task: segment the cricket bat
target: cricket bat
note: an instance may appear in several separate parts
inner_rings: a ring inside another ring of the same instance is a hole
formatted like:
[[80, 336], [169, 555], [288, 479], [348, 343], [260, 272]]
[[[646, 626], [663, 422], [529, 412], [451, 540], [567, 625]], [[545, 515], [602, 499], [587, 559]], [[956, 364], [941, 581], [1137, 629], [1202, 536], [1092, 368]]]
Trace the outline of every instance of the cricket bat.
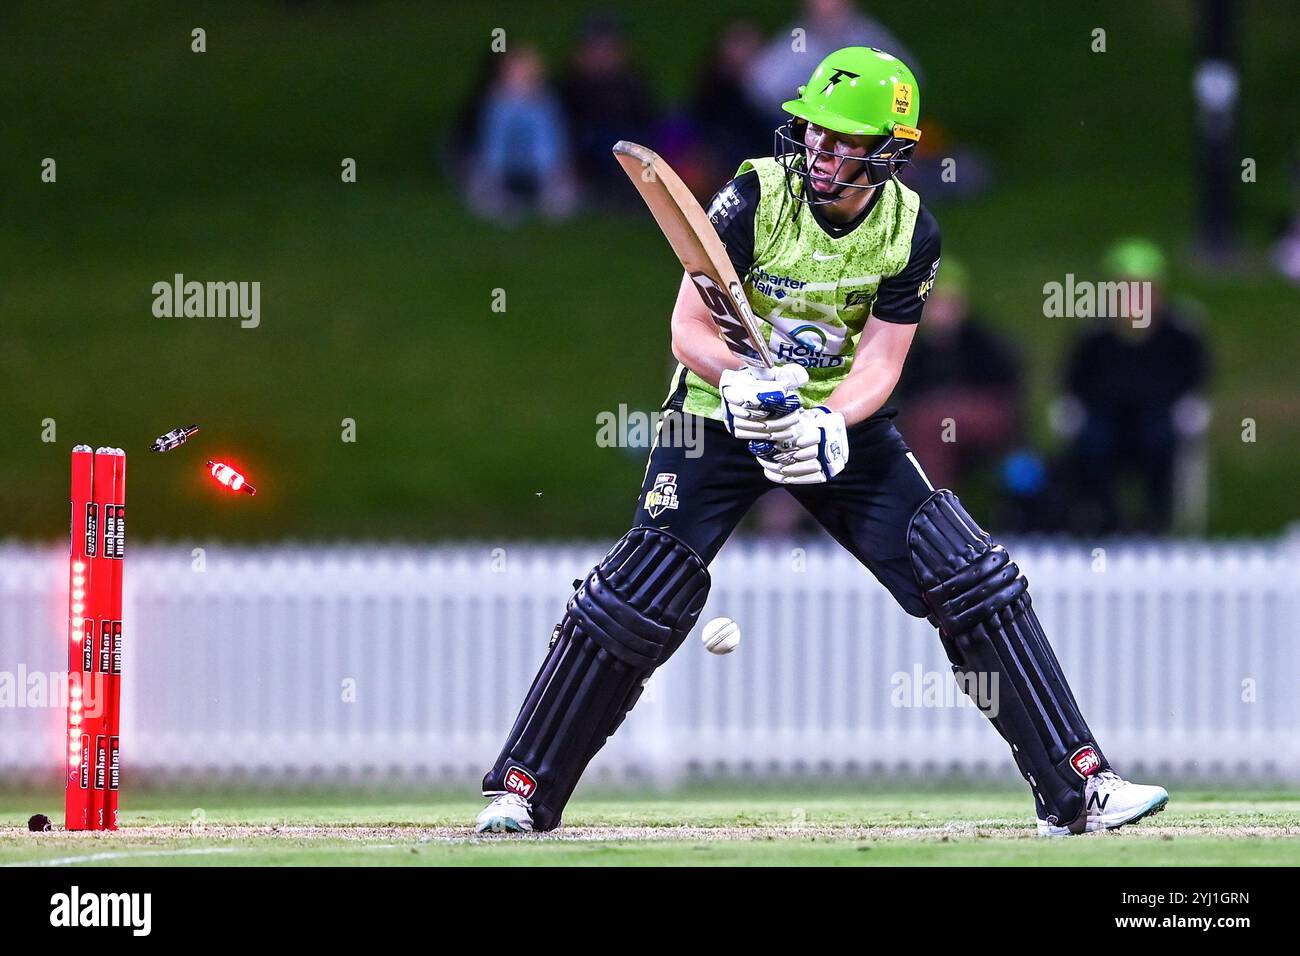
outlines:
[[731, 351], [750, 365], [771, 368], [774, 364], [770, 350], [725, 249], [705, 211], [682, 181], [664, 160], [648, 148], [628, 141], [620, 141], [612, 147], [616, 158], [640, 193], [692, 281], [718, 328], [720, 337]]

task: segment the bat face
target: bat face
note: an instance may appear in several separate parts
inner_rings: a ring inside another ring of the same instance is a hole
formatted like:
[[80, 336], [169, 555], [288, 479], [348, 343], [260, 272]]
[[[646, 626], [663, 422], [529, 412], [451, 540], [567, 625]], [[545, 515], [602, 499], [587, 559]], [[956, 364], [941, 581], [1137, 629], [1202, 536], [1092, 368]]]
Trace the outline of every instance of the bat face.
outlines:
[[[759, 328], [739, 282], [735, 281], [728, 290], [721, 286], [722, 277], [702, 271], [694, 271], [689, 274], [700, 296], [718, 327], [723, 340], [731, 351], [753, 365], [772, 367], [770, 357], [766, 357], [757, 350], [752, 342], [750, 330]], [[758, 343], [766, 345], [760, 337]]]
[[770, 367], [774, 364], [767, 344], [724, 247], [702, 207], [667, 163], [646, 147], [620, 140], [613, 148], [614, 154], [642, 196], [691, 279], [719, 330], [720, 337], [732, 352], [751, 365]]

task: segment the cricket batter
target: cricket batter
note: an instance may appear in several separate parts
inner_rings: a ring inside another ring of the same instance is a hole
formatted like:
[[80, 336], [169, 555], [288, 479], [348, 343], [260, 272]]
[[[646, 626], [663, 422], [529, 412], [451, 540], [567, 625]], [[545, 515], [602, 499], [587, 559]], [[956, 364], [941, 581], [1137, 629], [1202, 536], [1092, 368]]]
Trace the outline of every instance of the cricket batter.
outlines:
[[[672, 316], [672, 348], [679, 361], [656, 444], [650, 456], [632, 528], [578, 586], [500, 755], [482, 783], [491, 803], [476, 819], [480, 832], [555, 829], [582, 771], [630, 711], [651, 674], [677, 650], [697, 620], [710, 586], [708, 564], [759, 495], [781, 484], [829, 533], [875, 575], [906, 612], [932, 622], [963, 688], [998, 688], [992, 700], [974, 700], [1006, 741], [1033, 795], [1039, 834], [1061, 836], [1119, 827], [1165, 808], [1165, 789], [1128, 783], [1114, 772], [1083, 717], [1031, 604], [1026, 580], [1007, 552], [975, 522], [952, 491], [934, 489], [892, 421], [896, 411], [885, 404], [898, 379], [940, 263], [939, 227], [916, 193], [895, 178], [919, 139], [919, 89], [912, 71], [892, 54], [852, 46], [829, 54], [785, 108], [791, 118], [775, 132], [773, 157], [747, 160], [708, 208], [778, 364], [771, 370], [748, 367], [727, 348], [689, 278], [683, 279]], [[702, 454], [680, 440], [690, 415], [703, 420]]]

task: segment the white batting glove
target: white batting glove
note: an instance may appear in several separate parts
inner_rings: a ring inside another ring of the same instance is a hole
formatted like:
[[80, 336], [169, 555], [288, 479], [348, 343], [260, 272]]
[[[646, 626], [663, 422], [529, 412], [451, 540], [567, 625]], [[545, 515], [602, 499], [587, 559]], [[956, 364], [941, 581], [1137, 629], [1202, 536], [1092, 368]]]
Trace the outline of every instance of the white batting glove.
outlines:
[[727, 430], [736, 438], [777, 443], [788, 441], [793, 437], [801, 405], [797, 390], [808, 382], [808, 374], [805, 368], [796, 364], [787, 364], [771, 369], [746, 367], [738, 370], [727, 370], [722, 373], [719, 386]]
[[794, 436], [786, 442], [778, 443], [751, 441], [749, 446], [751, 453], [755, 454], [767, 478], [777, 484], [809, 484], [826, 482], [842, 471], [847, 462], [849, 450], [846, 426], [842, 415], [823, 406], [799, 412]]

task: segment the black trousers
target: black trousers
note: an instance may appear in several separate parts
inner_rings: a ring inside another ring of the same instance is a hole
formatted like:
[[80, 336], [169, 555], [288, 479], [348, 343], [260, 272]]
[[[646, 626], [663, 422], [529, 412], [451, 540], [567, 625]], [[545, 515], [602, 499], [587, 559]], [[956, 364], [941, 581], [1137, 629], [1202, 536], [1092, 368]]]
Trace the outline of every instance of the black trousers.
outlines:
[[633, 523], [665, 529], [690, 544], [709, 563], [747, 512], [763, 493], [790, 493], [830, 535], [872, 572], [908, 613], [922, 618], [927, 615], [910, 562], [907, 535], [909, 521], [933, 489], [890, 418], [873, 418], [848, 430], [850, 452], [845, 469], [828, 483], [782, 486], [771, 483], [744, 442], [731, 436], [721, 422], [669, 410], [664, 416], [648, 465]]

